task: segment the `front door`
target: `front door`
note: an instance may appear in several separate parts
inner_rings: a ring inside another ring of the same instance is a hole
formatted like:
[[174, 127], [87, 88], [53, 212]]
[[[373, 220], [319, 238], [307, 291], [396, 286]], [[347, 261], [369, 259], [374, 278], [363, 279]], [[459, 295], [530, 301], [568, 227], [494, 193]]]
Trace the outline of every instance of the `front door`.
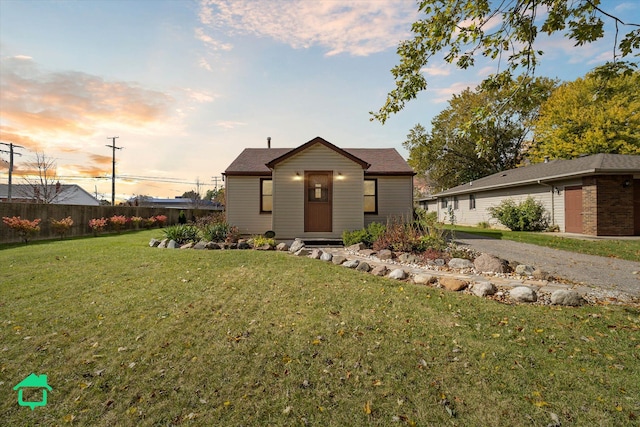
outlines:
[[312, 171], [310, 172], [305, 172], [305, 232], [332, 232], [332, 172], [328, 171]]
[[574, 187], [565, 187], [565, 232], [570, 233], [583, 233], [583, 218], [582, 195], [582, 186], [576, 186]]

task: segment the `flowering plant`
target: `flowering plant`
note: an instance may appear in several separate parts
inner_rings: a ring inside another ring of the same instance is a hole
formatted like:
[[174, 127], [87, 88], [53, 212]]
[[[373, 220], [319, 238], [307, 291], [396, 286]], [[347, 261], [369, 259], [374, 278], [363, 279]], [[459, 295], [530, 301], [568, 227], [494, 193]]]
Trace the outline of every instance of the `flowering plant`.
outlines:
[[55, 234], [59, 235], [62, 240], [65, 234], [69, 231], [74, 222], [70, 216], [67, 217], [59, 220], [51, 219], [50, 221], [52, 230]]
[[113, 216], [109, 218], [109, 222], [113, 229], [119, 232], [121, 228], [125, 226], [127, 222], [127, 220], [126, 216], [122, 215], [113, 215]]
[[165, 215], [157, 215], [156, 214], [155, 219], [159, 227], [163, 227], [167, 220], [167, 216]]
[[22, 219], [18, 216], [14, 216], [12, 217], [3, 217], [3, 223], [18, 233], [19, 235], [25, 243], [28, 243], [29, 237], [39, 232], [40, 228], [39, 224], [42, 219], [36, 219], [32, 221], [26, 219]]
[[137, 228], [144, 220], [142, 217], [136, 216], [134, 216], [130, 218], [131, 223]]
[[153, 215], [145, 220], [145, 224], [144, 224], [146, 228], [150, 228], [156, 223], [156, 219]]
[[95, 236], [99, 233], [97, 232], [103, 231], [107, 224], [107, 219], [103, 218], [94, 218], [89, 221], [89, 228], [91, 228]]

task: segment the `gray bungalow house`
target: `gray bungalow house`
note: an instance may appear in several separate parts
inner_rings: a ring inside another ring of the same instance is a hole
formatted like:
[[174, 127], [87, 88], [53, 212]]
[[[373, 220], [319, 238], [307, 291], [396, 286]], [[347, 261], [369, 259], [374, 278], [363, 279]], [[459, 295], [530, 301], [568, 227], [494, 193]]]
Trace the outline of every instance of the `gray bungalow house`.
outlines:
[[225, 180], [227, 222], [231, 225], [238, 227], [242, 234], [251, 235], [273, 231], [279, 241], [298, 237], [305, 239], [340, 239], [344, 230], [362, 229], [372, 222], [386, 223], [388, 216], [411, 216], [414, 172], [395, 149], [340, 148], [321, 138], [317, 137], [296, 148], [270, 148], [270, 139], [267, 148], [246, 148], [229, 166], [223, 174]]
[[518, 203], [530, 196], [541, 202], [548, 213], [552, 224], [557, 225], [562, 232], [601, 236], [625, 236], [640, 235], [640, 155], [596, 154], [568, 160], [555, 160], [526, 166], [497, 173], [444, 191], [422, 200], [421, 205], [429, 211], [437, 211], [440, 221], [448, 222], [452, 212], [457, 223], [463, 225], [476, 225], [481, 222], [497, 223], [490, 215], [487, 208], [499, 205], [502, 200], [511, 198]]

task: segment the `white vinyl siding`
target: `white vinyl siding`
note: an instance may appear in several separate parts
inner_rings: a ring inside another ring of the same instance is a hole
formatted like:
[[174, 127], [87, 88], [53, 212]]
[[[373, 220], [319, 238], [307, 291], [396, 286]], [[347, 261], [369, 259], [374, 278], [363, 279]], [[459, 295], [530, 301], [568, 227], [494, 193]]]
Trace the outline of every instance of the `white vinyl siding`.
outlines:
[[246, 176], [226, 176], [226, 218], [228, 223], [239, 228], [240, 233], [249, 235], [262, 234], [272, 229], [272, 214], [268, 213], [260, 213], [260, 188], [261, 184], [260, 177]]
[[377, 183], [378, 211], [377, 215], [371, 214], [365, 214], [364, 218], [365, 226], [373, 222], [386, 224], [389, 216], [403, 217], [409, 220], [412, 218], [413, 206], [413, 194], [412, 176], [367, 176], [367, 178], [377, 178]]
[[[321, 144], [317, 144], [277, 164], [273, 173], [273, 200], [274, 206], [273, 229], [276, 233], [276, 239], [309, 238], [340, 238], [344, 230], [351, 230], [363, 228], [364, 224], [363, 215], [363, 170], [360, 165]], [[333, 215], [332, 232], [320, 232], [304, 233], [304, 175], [305, 171], [333, 171], [333, 192], [332, 199]]]

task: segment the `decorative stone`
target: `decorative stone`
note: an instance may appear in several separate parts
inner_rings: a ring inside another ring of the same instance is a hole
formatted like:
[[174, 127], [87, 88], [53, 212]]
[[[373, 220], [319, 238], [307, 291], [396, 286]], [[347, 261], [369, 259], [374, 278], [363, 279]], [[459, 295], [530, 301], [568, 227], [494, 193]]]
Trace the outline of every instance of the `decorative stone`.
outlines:
[[206, 247], [207, 242], [203, 241], [200, 241], [195, 244], [194, 244], [192, 248], [198, 250], [204, 250]]
[[320, 259], [322, 252], [320, 249], [314, 248], [311, 252], [309, 256], [309, 258], [316, 259]]
[[551, 303], [555, 305], [572, 306], [579, 306], [584, 305], [585, 301], [579, 293], [575, 291], [571, 290], [555, 290], [551, 295]]
[[289, 250], [289, 246], [286, 243], [282, 242], [276, 246], [276, 250], [279, 251], [287, 251]]
[[221, 249], [220, 245], [218, 243], [214, 242], [209, 242], [205, 245], [206, 249], [213, 250], [217, 250]]
[[364, 243], [360, 242], [355, 244], [354, 244], [346, 248], [347, 250], [355, 252], [366, 249], [366, 245]]
[[242, 249], [246, 250], [247, 249], [251, 249], [251, 245], [246, 241], [239, 241], [237, 244], [237, 249]]
[[175, 249], [179, 247], [179, 246], [175, 240], [171, 239], [167, 244], [167, 248], [170, 249]]
[[448, 266], [453, 269], [459, 269], [474, 268], [474, 265], [470, 260], [461, 258], [453, 258], [449, 261]]
[[371, 266], [366, 262], [362, 261], [364, 262], [360, 262], [356, 268], [357, 271], [365, 272], [369, 272], [371, 270]]
[[445, 264], [445, 260], [440, 258], [438, 258], [433, 261], [436, 266], [444, 266]]
[[345, 257], [341, 255], [334, 255], [332, 258], [332, 263], [336, 265], [340, 265], [346, 261], [347, 260], [346, 257]]
[[383, 260], [390, 260], [394, 258], [394, 255], [392, 251], [387, 249], [383, 249], [383, 250], [378, 251], [377, 255], [378, 259]]
[[320, 259], [322, 261], [328, 262], [332, 261], [333, 256], [331, 253], [327, 252], [322, 252]]
[[303, 247], [294, 253], [295, 256], [308, 256], [310, 253], [310, 251], [306, 248]]
[[549, 280], [550, 276], [548, 272], [538, 269], [537, 269], [533, 271], [532, 275], [534, 279], [539, 280]]
[[536, 292], [532, 289], [528, 287], [524, 286], [519, 286], [512, 289], [509, 293], [510, 297], [514, 300], [518, 302], [537, 302], [537, 296]]
[[162, 242], [154, 238], [152, 238], [149, 243], [149, 246], [152, 247], [156, 247]]
[[297, 237], [291, 245], [289, 249], [290, 252], [295, 253], [305, 246], [304, 242], [300, 239], [298, 238]]
[[388, 273], [388, 269], [386, 266], [382, 265], [378, 265], [371, 270], [371, 274], [375, 276], [384, 276]]
[[428, 274], [418, 273], [420, 274], [416, 274], [413, 278], [413, 283], [418, 284], [424, 285], [432, 283], [436, 281], [435, 277], [429, 274]]
[[536, 269], [532, 266], [523, 264], [519, 264], [521, 265], [516, 266], [515, 273], [519, 275], [526, 276], [532, 276], [535, 270]]
[[395, 269], [389, 273], [389, 276], [387, 276], [391, 279], [402, 280], [406, 278], [407, 276], [406, 272], [402, 269]]
[[157, 247], [160, 248], [166, 248], [169, 242], [169, 239], [165, 238], [166, 239], [163, 239]]
[[254, 248], [255, 250], [266, 251], [273, 250], [274, 248], [273, 246], [267, 243], [260, 246]]
[[403, 253], [398, 257], [398, 261], [405, 264], [416, 264], [418, 260], [418, 258], [416, 255], [408, 253]]
[[438, 281], [442, 287], [450, 291], [454, 291], [455, 292], [460, 291], [464, 289], [468, 286], [468, 282], [459, 279], [448, 277], [441, 277]]
[[371, 249], [363, 249], [365, 250], [361, 250], [360, 253], [361, 254], [364, 256], [368, 256], [366, 257], [372, 256], [376, 254], [376, 251], [375, 251]]
[[508, 263], [504, 260], [490, 254], [483, 253], [475, 259], [473, 263], [475, 268], [478, 272], [491, 273], [506, 273], [508, 270]]
[[473, 294], [480, 297], [484, 297], [496, 294], [497, 290], [496, 286], [490, 282], [477, 282], [472, 286], [471, 290]]
[[342, 266], [345, 267], [350, 268], [354, 268], [354, 269], [359, 265], [359, 261], [355, 259], [353, 260], [349, 260], [343, 263]]
[[194, 245], [193, 241], [188, 243], [182, 246], [180, 246], [180, 249], [191, 249]]

